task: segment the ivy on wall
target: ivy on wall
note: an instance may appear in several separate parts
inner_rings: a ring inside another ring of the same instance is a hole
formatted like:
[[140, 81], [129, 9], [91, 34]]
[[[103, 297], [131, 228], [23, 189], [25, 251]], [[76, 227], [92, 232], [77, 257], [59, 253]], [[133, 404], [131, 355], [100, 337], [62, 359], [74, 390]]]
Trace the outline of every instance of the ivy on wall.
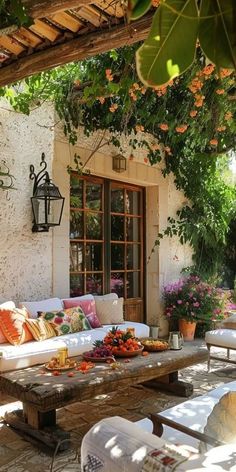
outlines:
[[[136, 47], [129, 47], [107, 53], [79, 63], [75, 63], [25, 79], [24, 88], [16, 86], [0, 90], [0, 94], [6, 97], [17, 111], [28, 113], [44, 101], [53, 100], [60, 119], [64, 125], [64, 131], [71, 143], [76, 144], [78, 126], [82, 126], [87, 136], [97, 130], [108, 130], [111, 134], [111, 141], [122, 154], [121, 136], [126, 135], [131, 151], [130, 159], [141, 148], [147, 150], [147, 158], [151, 164], [162, 162], [164, 176], [173, 173], [176, 187], [184, 192], [187, 203], [178, 211], [176, 219], [170, 219], [167, 229], [157, 236], [157, 245], [163, 236], [179, 235], [181, 243], [189, 242], [193, 248], [195, 265], [205, 274], [215, 273], [222, 259], [229, 225], [235, 214], [235, 188], [225, 183], [222, 176], [227, 168], [232, 151], [236, 148], [235, 101], [235, 74], [229, 69], [216, 70], [213, 64], [206, 64], [201, 51], [197, 49], [197, 56], [192, 68], [165, 86], [147, 88], [138, 80], [134, 60]], [[150, 133], [152, 137], [151, 141], [146, 139], [145, 133]]]

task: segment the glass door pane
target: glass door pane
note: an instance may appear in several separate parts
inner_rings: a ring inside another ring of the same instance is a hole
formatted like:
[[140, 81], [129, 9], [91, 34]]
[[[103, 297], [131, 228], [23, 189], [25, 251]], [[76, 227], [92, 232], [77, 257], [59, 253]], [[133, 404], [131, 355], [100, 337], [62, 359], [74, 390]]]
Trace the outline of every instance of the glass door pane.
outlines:
[[143, 189], [140, 187], [90, 176], [83, 176], [73, 173], [71, 177], [71, 191], [70, 200], [71, 204], [70, 221], [70, 274], [71, 296], [76, 296], [88, 293], [98, 294], [114, 292], [120, 297], [130, 299], [130, 307], [135, 306], [136, 298], [139, 304], [143, 295]]
[[70, 263], [71, 279], [70, 285], [71, 289], [71, 296], [82, 295], [86, 293], [102, 294], [104, 289], [104, 229], [103, 225], [104, 205], [104, 180], [72, 174], [71, 179], [71, 217], [70, 232], [71, 246], [70, 250], [71, 256], [71, 265]]

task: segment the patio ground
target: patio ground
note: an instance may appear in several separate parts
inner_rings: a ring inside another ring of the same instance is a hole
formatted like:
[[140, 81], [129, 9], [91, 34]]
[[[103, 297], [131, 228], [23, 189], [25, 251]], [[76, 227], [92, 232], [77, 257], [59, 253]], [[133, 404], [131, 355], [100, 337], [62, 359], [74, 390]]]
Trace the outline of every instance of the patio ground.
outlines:
[[[98, 397], [83, 403], [77, 403], [61, 409], [58, 413], [59, 424], [65, 429], [71, 432], [72, 444], [71, 449], [64, 453], [58, 455], [54, 458], [47, 453], [43, 452], [24, 440], [20, 436], [5, 425], [2, 419], [4, 411], [20, 406], [20, 402], [15, 403], [13, 398], [0, 396], [0, 472], [40, 472], [45, 471], [62, 472], [80, 472], [80, 459], [79, 454], [82, 437], [88, 431], [92, 425], [104, 417], [118, 415], [126, 418], [132, 421], [136, 421], [144, 417], [151, 412], [159, 412], [186, 399], [141, 386], [136, 386], [111, 394]], [[179, 378], [194, 384], [194, 396], [198, 396], [225, 383], [236, 380], [236, 366], [212, 360], [211, 367], [211, 372], [207, 373], [206, 362], [181, 370]], [[217, 348], [218, 354], [224, 353]], [[232, 354], [232, 358], [236, 359], [236, 354]], [[201, 345], [202, 341], [196, 341]]]

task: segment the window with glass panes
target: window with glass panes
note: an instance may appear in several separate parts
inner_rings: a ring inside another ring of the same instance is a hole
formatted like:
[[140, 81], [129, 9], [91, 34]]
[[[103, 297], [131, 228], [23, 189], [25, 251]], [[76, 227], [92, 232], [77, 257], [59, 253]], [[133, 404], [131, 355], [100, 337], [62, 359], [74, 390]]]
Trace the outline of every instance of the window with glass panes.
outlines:
[[71, 183], [70, 238], [70, 286], [71, 296], [79, 296], [86, 293], [101, 294], [111, 292], [115, 292], [126, 299], [143, 298], [143, 198], [144, 192], [143, 188], [122, 183], [88, 176], [80, 176], [73, 173], [71, 177]]

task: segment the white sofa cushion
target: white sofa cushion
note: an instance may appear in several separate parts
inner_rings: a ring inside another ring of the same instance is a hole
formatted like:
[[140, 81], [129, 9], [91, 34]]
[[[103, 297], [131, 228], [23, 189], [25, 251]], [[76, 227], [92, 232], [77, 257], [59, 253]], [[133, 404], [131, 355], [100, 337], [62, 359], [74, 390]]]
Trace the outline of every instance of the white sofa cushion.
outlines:
[[164, 441], [151, 434], [145, 432], [136, 425], [123, 418], [117, 417], [113, 417], [104, 419], [91, 428], [89, 432], [83, 438], [81, 449], [81, 470], [85, 470], [84, 468], [87, 463], [87, 459], [88, 455], [94, 456], [101, 460], [103, 466], [99, 470], [108, 472], [119, 472], [123, 471], [136, 472], [141, 471], [142, 465], [147, 454], [152, 450], [158, 447], [163, 447]]
[[18, 305], [21, 307], [25, 307], [29, 313], [31, 318], [37, 318], [39, 312], [55, 311], [59, 311], [63, 309], [63, 305], [62, 301], [58, 298], [49, 298], [51, 299], [47, 299], [39, 301], [26, 302], [22, 302]]
[[236, 330], [230, 329], [220, 328], [218, 329], [206, 332], [205, 337], [205, 339], [206, 343], [219, 346], [226, 348], [229, 348], [236, 349]]
[[207, 394], [210, 396], [219, 399], [224, 395], [229, 392], [232, 391], [236, 391], [236, 381], [232, 381], [222, 385], [221, 386], [214, 389]]
[[[208, 417], [211, 413], [214, 407], [225, 394], [231, 391], [236, 391], [236, 381], [227, 383], [203, 395], [179, 404], [160, 413], [163, 416], [176, 422], [186, 426], [196, 431], [204, 432], [204, 427], [206, 426]], [[198, 440], [181, 432], [167, 426], [163, 425], [163, 433], [162, 438], [175, 443], [184, 443], [191, 447], [198, 453], [199, 442]], [[151, 432], [153, 431], [153, 423], [147, 418], [135, 422], [146, 431]]]
[[0, 304], [0, 310], [3, 309], [8, 309], [10, 310], [16, 308], [16, 306], [14, 302], [12, 301], [6, 301], [8, 302], [4, 302]]
[[[203, 455], [191, 455], [188, 446], [182, 444], [176, 448], [173, 444], [144, 431], [135, 424], [121, 417], [110, 417], [102, 420], [93, 426], [83, 438], [81, 448], [81, 469], [85, 470], [87, 464], [94, 461], [100, 472], [135, 472], [163, 470], [189, 471], [198, 472], [202, 471], [217, 472], [229, 470], [227, 466], [228, 462], [223, 464], [227, 464], [225, 468], [221, 466], [222, 457], [226, 458], [229, 462], [232, 453], [234, 453], [234, 446], [222, 446], [228, 449], [224, 452], [211, 454], [214, 451], [220, 450], [222, 448], [215, 448]], [[147, 455], [152, 451], [161, 450], [166, 446], [180, 454], [179, 458], [181, 463], [173, 465], [162, 466], [160, 467], [153, 463], [149, 466], [146, 462]]]
[[107, 332], [101, 328], [94, 329], [96, 330], [83, 331], [52, 338], [40, 342], [34, 341], [28, 342], [19, 346], [15, 346], [8, 344], [4, 344], [0, 346], [0, 372], [11, 370], [19, 369], [47, 362], [56, 354], [58, 349], [62, 347], [68, 347], [69, 356], [81, 355], [85, 351], [93, 349], [93, 344], [95, 340], [102, 340]]
[[[14, 346], [7, 343], [0, 346], [0, 372], [11, 370], [19, 369], [47, 362], [54, 356], [60, 347], [68, 347], [69, 356], [73, 356], [80, 355], [84, 352], [92, 349], [95, 340], [102, 340], [105, 336], [108, 330], [112, 328], [112, 325], [107, 325], [100, 328], [60, 336], [37, 342], [38, 341], [31, 341], [19, 346]], [[149, 327], [144, 324], [132, 322], [127, 322], [119, 326], [121, 330], [130, 327], [134, 327], [137, 336], [144, 337], [148, 336], [149, 331]]]
[[95, 302], [97, 300], [114, 300], [118, 298], [118, 295], [116, 293], [112, 292], [112, 293], [101, 295], [94, 295]]
[[[180, 424], [188, 427], [196, 431], [203, 432], [207, 419], [213, 408], [218, 402], [217, 398], [208, 395], [204, 395], [182, 403], [166, 410], [160, 413], [162, 416], [175, 421]], [[198, 452], [199, 440], [185, 434], [170, 427], [163, 425], [163, 433], [162, 438], [177, 444], [186, 444], [192, 447], [195, 452]], [[145, 430], [151, 432], [153, 428], [152, 422], [148, 419], [137, 421], [137, 424]]]

